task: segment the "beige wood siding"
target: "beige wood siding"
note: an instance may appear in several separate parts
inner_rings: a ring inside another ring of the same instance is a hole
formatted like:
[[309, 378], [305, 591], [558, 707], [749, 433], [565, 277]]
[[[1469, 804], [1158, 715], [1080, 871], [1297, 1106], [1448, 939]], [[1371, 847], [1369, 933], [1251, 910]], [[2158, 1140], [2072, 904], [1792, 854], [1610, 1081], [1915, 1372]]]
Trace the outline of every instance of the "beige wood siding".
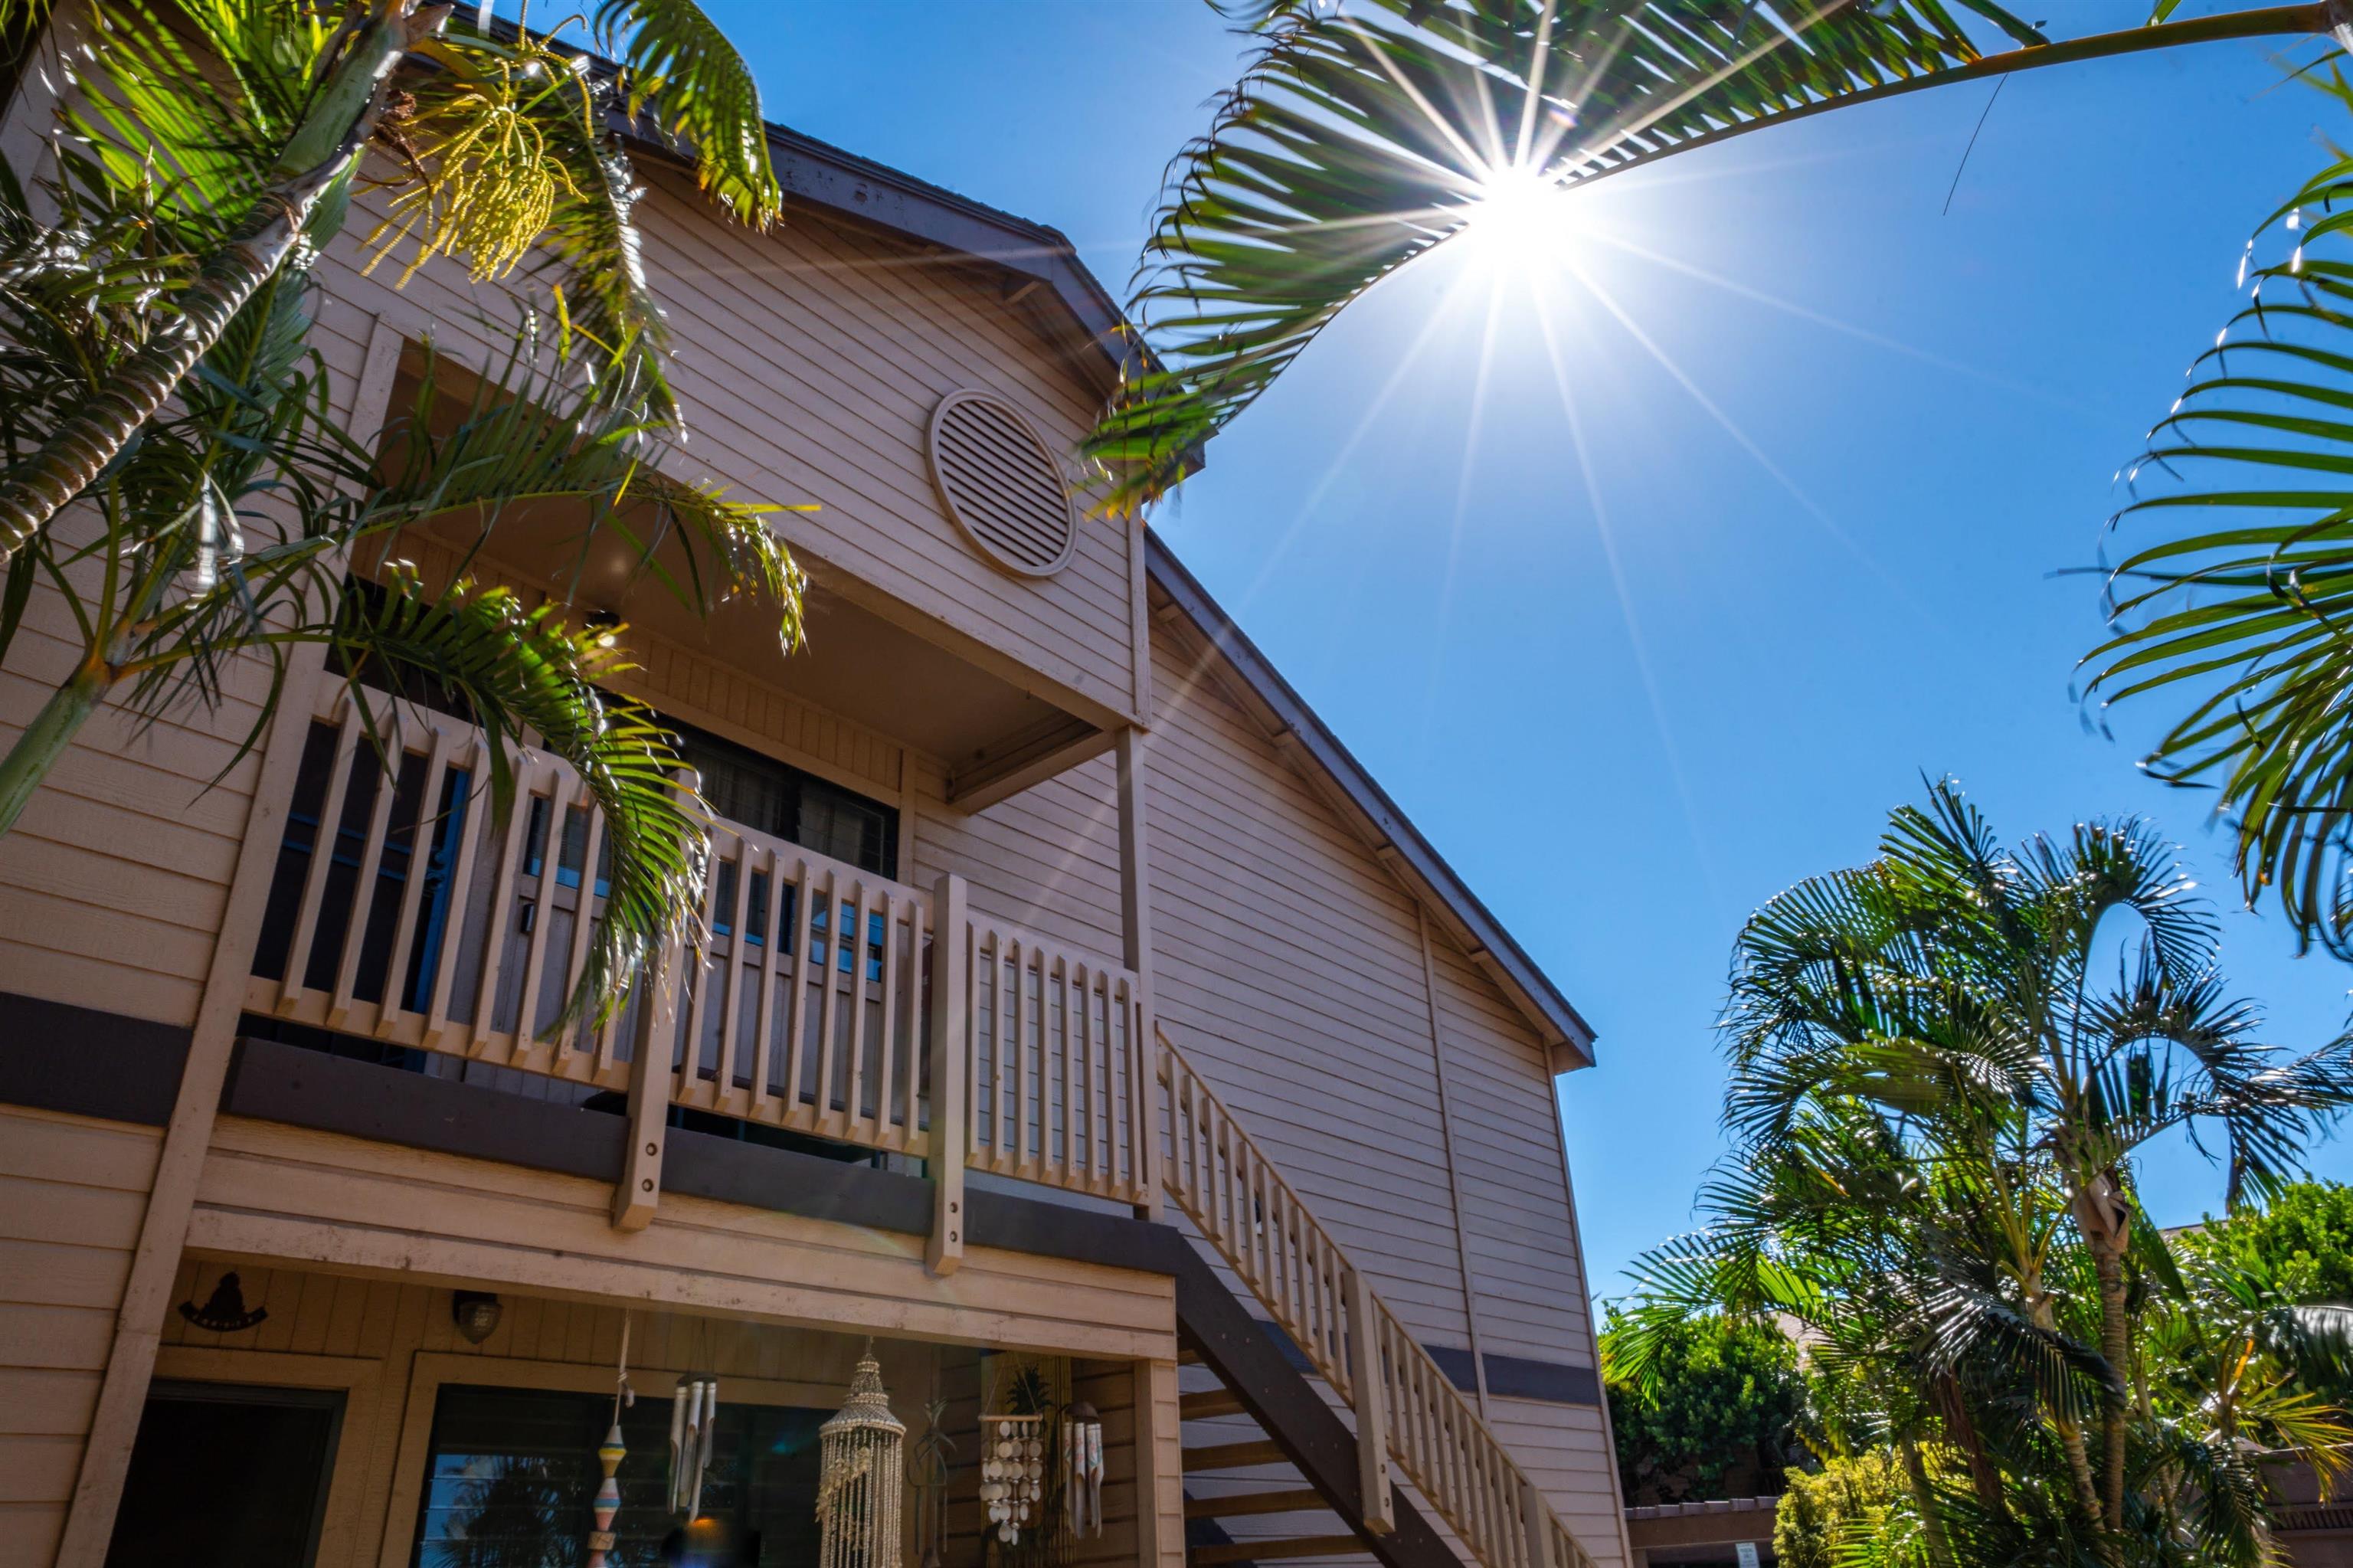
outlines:
[[234, 1118], [222, 1118], [199, 1182], [189, 1249], [288, 1258], [343, 1272], [385, 1271], [455, 1281], [489, 1280], [552, 1295], [631, 1296], [684, 1309], [806, 1325], [861, 1325], [875, 1331], [1075, 1353], [1129, 1356], [1170, 1353], [1174, 1330], [1173, 1292], [1166, 1277], [975, 1247], [952, 1278], [933, 1278], [923, 1266], [923, 1240], [666, 1192], [652, 1225], [638, 1234], [615, 1231], [609, 1221], [610, 1184]]
[[[995, 569], [965, 541], [934, 494], [924, 449], [929, 418], [940, 397], [964, 387], [984, 387], [1021, 409], [1054, 450], [1071, 451], [1088, 426], [1097, 394], [1022, 311], [1005, 304], [991, 270], [930, 255], [797, 207], [765, 237], [723, 222], [679, 170], [649, 164], [640, 168], [649, 194], [638, 213], [649, 279], [672, 329], [671, 380], [691, 438], [666, 464], [682, 478], [713, 480], [736, 497], [818, 509], [779, 514], [776, 527], [828, 582], [895, 619], [914, 618], [938, 637], [1028, 685], [1042, 680], [1104, 716], [1134, 714], [1134, 645], [1128, 532], [1107, 523], [1082, 525], [1071, 566], [1048, 579], [1020, 579]], [[464, 360], [478, 361], [508, 346], [481, 324], [512, 319], [514, 308], [438, 261], [396, 290], [392, 262], [364, 277], [357, 238], [370, 226], [358, 216], [319, 268], [330, 298], [320, 313], [322, 334], [362, 343], [376, 314], [419, 337], [428, 329]]]
[[914, 883], [926, 887], [946, 872], [967, 878], [974, 909], [1114, 960], [1123, 951], [1113, 760], [1097, 758], [977, 814], [954, 813], [944, 804], [944, 783], [936, 764], [919, 758], [915, 761]]
[[[227, 1267], [237, 1267], [247, 1301], [269, 1310], [263, 1324], [233, 1335], [214, 1334], [175, 1319], [166, 1326], [158, 1374], [223, 1382], [344, 1388], [348, 1401], [318, 1559], [320, 1568], [405, 1563], [411, 1550], [418, 1480], [415, 1468], [439, 1384], [449, 1382], [607, 1391], [621, 1351], [622, 1307], [508, 1293], [499, 1328], [479, 1347], [456, 1335], [447, 1288], [408, 1281], [364, 1278], [258, 1263], [191, 1258], [182, 1265], [174, 1298], [202, 1298]], [[828, 1409], [844, 1395], [861, 1338], [638, 1308], [628, 1312], [630, 1376], [641, 1397], [664, 1401], [678, 1372], [717, 1372], [727, 1398]], [[948, 1400], [944, 1429], [958, 1439], [963, 1459], [951, 1479], [950, 1530], [970, 1530], [977, 1506], [970, 1434], [980, 1384], [979, 1359], [973, 1350], [881, 1338], [874, 1345], [896, 1413], [919, 1434], [928, 1399]], [[1080, 1359], [1070, 1363], [1072, 1393], [1095, 1402], [1106, 1425], [1106, 1531], [1071, 1548], [1071, 1565], [1138, 1562], [1134, 1527], [1134, 1468], [1132, 1362]], [[976, 1536], [965, 1539], [952, 1561], [960, 1568], [978, 1563]], [[921, 1559], [909, 1510], [908, 1561]]]
[[[1468, 1350], [1474, 1312], [1480, 1350], [1559, 1364], [1593, 1366], [1591, 1327], [1548, 1065], [1534, 1028], [1432, 921], [1430, 985], [1425, 982], [1418, 915], [1409, 895], [1198, 655], [1191, 639], [1155, 626], [1155, 724], [1146, 745], [1156, 1001], [1173, 1036], [1423, 1341]], [[1490, 1418], [1599, 1563], [1622, 1561], [1614, 1474], [1598, 1407], [1490, 1399]], [[1438, 1051], [1443, 1050], [1455, 1173], [1451, 1181], [1439, 1106]]]
[[0, 1106], [0, 1563], [48, 1563], [64, 1523], [161, 1143], [158, 1129]]

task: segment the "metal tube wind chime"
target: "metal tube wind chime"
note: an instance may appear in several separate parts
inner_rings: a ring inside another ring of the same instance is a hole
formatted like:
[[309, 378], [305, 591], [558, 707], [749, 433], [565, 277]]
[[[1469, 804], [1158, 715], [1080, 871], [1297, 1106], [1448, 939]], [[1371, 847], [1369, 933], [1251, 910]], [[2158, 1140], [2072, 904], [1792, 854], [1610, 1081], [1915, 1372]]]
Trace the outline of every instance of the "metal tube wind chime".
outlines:
[[703, 1479], [712, 1459], [718, 1409], [717, 1379], [713, 1377], [682, 1376], [675, 1392], [670, 1434], [670, 1472], [669, 1508], [670, 1514], [685, 1513], [691, 1520], [700, 1513]]
[[1103, 1432], [1101, 1417], [1092, 1404], [1081, 1400], [1067, 1406], [1062, 1425], [1060, 1451], [1065, 1510], [1068, 1528], [1073, 1539], [1101, 1534], [1103, 1527]]
[[819, 1568], [899, 1568], [902, 1557], [902, 1499], [904, 1479], [904, 1425], [892, 1414], [871, 1340], [856, 1366], [849, 1399], [842, 1409], [820, 1427], [820, 1473], [817, 1511], [821, 1531]]

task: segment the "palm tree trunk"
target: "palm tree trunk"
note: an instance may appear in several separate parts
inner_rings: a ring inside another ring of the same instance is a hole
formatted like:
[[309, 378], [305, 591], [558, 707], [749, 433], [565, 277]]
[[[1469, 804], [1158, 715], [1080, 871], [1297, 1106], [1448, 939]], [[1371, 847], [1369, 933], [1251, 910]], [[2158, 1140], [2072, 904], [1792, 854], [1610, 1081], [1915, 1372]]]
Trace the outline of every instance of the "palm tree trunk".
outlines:
[[373, 131], [385, 80], [412, 43], [438, 30], [449, 7], [392, 0], [358, 32], [305, 122], [282, 154], [276, 182], [263, 192], [228, 242], [204, 261], [195, 284], [176, 300], [181, 318], [107, 376], [90, 398], [54, 430], [37, 451], [0, 478], [0, 563], [9, 558], [100, 474], [203, 357], [257, 290], [295, 252], [322, 197], [346, 175]]
[[100, 708], [111, 683], [111, 673], [96, 657], [87, 660], [64, 684], [57, 689], [0, 761], [0, 837], [10, 832], [35, 793], [83, 725]]
[[1914, 1500], [1921, 1517], [1927, 1552], [1932, 1568], [1957, 1568], [1941, 1511], [1916, 1445], [1908, 1439], [1898, 1444], [1899, 1455]]
[[[2126, 1374], [2129, 1355], [2128, 1325], [2121, 1256], [2102, 1240], [2092, 1245], [2102, 1309], [2101, 1352], [2119, 1378]], [[2105, 1516], [2112, 1526], [2122, 1523], [2127, 1412], [2125, 1395], [2113, 1389], [2103, 1391], [2102, 1414], [2104, 1454], [2103, 1500]]]

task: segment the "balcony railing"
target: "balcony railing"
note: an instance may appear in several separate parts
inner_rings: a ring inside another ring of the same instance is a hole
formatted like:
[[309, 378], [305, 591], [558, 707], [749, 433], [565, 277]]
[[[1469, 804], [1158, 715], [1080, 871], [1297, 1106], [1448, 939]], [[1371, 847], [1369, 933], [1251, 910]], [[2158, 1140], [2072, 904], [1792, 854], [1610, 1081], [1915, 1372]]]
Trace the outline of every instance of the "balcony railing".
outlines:
[[[503, 825], [493, 823], [484, 794], [488, 741], [465, 721], [402, 705], [381, 757], [343, 685], [322, 682], [286, 824], [247, 1001], [248, 1011], [352, 1036], [576, 1084], [582, 1094], [628, 1089], [643, 1008], [657, 1001], [670, 1022], [670, 1103], [867, 1149], [931, 1159], [934, 1152], [934, 978], [944, 957], [931, 895], [730, 822], [715, 826], [698, 938], [663, 957], [601, 1027], [565, 1020], [604, 905], [604, 823], [567, 764], [534, 752], [512, 756], [516, 802]], [[955, 895], [959, 979], [941, 1016], [960, 1053], [960, 1144], [970, 1167], [1119, 1201], [1147, 1202], [1154, 1179], [1138, 1135], [1150, 1083], [1143, 991], [1133, 971], [965, 909]]]

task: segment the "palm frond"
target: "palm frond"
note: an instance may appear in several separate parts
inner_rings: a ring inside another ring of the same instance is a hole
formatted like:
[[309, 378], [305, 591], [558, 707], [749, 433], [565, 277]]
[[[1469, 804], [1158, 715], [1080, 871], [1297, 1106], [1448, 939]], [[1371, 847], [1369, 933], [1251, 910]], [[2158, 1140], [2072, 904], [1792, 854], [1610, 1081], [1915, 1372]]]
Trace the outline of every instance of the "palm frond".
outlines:
[[421, 680], [459, 700], [486, 731], [492, 810], [502, 821], [513, 802], [513, 766], [508, 748], [535, 733], [538, 746], [572, 766], [606, 823], [609, 847], [601, 864], [610, 890], [560, 1027], [594, 1013], [599, 1021], [619, 1005], [628, 980], [668, 944], [684, 939], [702, 900], [710, 812], [652, 712], [598, 690], [627, 663], [591, 631], [565, 631], [551, 604], [527, 610], [510, 591], [460, 583], [438, 598], [428, 598], [411, 575], [396, 574], [384, 595], [349, 595], [334, 635], [335, 649], [351, 679], [354, 702], [382, 704], [364, 685], [386, 670]]
[[781, 194], [768, 157], [766, 128], [756, 82], [743, 58], [693, 0], [598, 0], [592, 20], [600, 49], [622, 62], [631, 117], [648, 107], [662, 129], [688, 142], [696, 159], [699, 179], [740, 222], [765, 228], [780, 210]]
[[[2235, 831], [2236, 864], [2250, 905], [2270, 889], [2299, 940], [2352, 958], [2353, 727], [2344, 716], [2353, 697], [2353, 429], [2344, 416], [2353, 396], [2353, 265], [2327, 252], [2353, 222], [2353, 157], [2338, 157], [2281, 206], [2260, 233], [2294, 252], [2253, 272], [2248, 301], [2192, 366], [2189, 387], [2157, 429], [2131, 476], [2136, 492], [2114, 521], [2132, 547], [2108, 575], [2114, 635], [2085, 656], [2088, 697], [2105, 705], [2168, 697], [2189, 705], [2142, 765], [2168, 783], [2209, 789]], [[2353, 91], [2337, 77], [2325, 90], [2353, 109]]]
[[[1130, 314], [1159, 359], [1131, 375], [1087, 447], [1117, 477], [1113, 503], [1146, 501], [1179, 482], [1195, 450], [1265, 391], [1334, 319], [1401, 266], [1471, 229], [1480, 201], [1495, 188], [1564, 189], [1725, 137], [1851, 103], [1993, 72], [2244, 32], [2309, 31], [2320, 13], [2253, 13], [2053, 44], [2000, 5], [1936, 0], [1808, 0], [1782, 7], [1683, 0], [1377, 0], [1344, 8], [1240, 0], [1230, 8], [1262, 40], [1237, 85], [1218, 101], [1208, 129], [1172, 162], [1131, 293]], [[1986, 57], [1956, 13], [2020, 47]]]

